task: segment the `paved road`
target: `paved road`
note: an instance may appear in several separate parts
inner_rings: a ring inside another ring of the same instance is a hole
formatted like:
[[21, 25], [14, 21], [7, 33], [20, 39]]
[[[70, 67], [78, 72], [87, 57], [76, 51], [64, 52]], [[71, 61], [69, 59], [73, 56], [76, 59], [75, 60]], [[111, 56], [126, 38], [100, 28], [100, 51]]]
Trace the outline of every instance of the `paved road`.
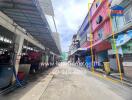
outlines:
[[70, 66], [66, 63], [63, 63], [61, 64], [50, 72], [49, 73], [48, 75], [41, 75], [41, 76], [37, 81], [33, 82], [23, 89], [20, 89], [6, 96], [5, 96], [1, 99], [0, 100], [132, 100], [132, 89], [115, 82], [110, 80], [106, 80], [95, 75], [88, 71], [84, 68], [72, 66]]
[[62, 63], [59, 67], [54, 70], [54, 76], [52, 80], [45, 91], [42, 95], [40, 99], [41, 100], [132, 100], [131, 95], [132, 91], [127, 88], [122, 86], [117, 83], [114, 83], [107, 80], [101, 79], [98, 80], [96, 76], [95, 78], [94, 75], [86, 70], [87, 69], [81, 68], [72, 67], [65, 63]]

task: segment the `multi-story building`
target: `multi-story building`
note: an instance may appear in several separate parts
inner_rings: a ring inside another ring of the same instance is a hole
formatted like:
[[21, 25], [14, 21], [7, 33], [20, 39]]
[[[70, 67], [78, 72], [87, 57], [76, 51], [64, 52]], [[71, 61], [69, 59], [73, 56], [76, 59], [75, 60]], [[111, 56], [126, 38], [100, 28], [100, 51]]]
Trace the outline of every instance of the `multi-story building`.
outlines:
[[92, 28], [93, 40], [93, 44], [92, 46], [93, 48], [95, 61], [99, 62], [103, 62], [108, 60], [108, 55], [107, 50], [110, 49], [111, 49], [111, 45], [107, 40], [107, 39], [112, 33], [112, 29], [110, 25], [110, 20], [108, 12], [109, 8], [110, 10], [109, 5], [109, 1], [107, 0], [95, 0], [92, 5], [90, 11], [90, 19]]
[[[110, 63], [110, 68], [115, 72], [119, 72], [119, 68], [117, 61], [117, 57], [116, 53], [118, 52], [118, 55], [120, 63], [121, 70], [122, 74], [123, 72], [127, 77], [132, 78], [132, 74], [131, 73], [132, 69], [131, 64], [132, 66], [132, 44], [132, 9], [131, 4], [132, 6], [132, 1], [130, 0], [94, 0], [94, 1], [90, 9], [89, 13], [84, 20], [80, 28], [77, 33], [79, 37], [80, 43], [80, 48], [78, 49], [76, 49], [76, 54], [82, 55], [84, 57], [90, 54], [91, 42], [92, 44], [92, 48], [94, 56], [94, 61], [100, 62], [109, 61]], [[115, 52], [115, 48], [117, 51], [117, 52]], [[83, 51], [83, 53], [81, 52], [78, 51]], [[114, 40], [115, 42], [115, 43], [113, 42]], [[114, 38], [113, 36], [114, 34]]]
[[[112, 30], [115, 35], [116, 47], [120, 50], [119, 52], [122, 56], [122, 60], [124, 72], [125, 76], [132, 78], [132, 73], [131, 75], [132, 67], [132, 9], [131, 4], [132, 6], [132, 1], [130, 0], [121, 0], [117, 2], [117, 0], [113, 0], [111, 4], [111, 8], [112, 12], [111, 10], [112, 24]], [[112, 47], [114, 48], [112, 48], [113, 50], [112, 50], [115, 54], [114, 50], [115, 51], [115, 50], [112, 37], [110, 39]], [[110, 54], [108, 55], [112, 55], [111, 49], [108, 53]], [[113, 63], [113, 60], [110, 62]]]
[[92, 45], [94, 56], [95, 61], [100, 62], [109, 61], [110, 63], [110, 68], [115, 71], [119, 72], [118, 66], [117, 63], [117, 59], [116, 55], [115, 48], [112, 35], [114, 34], [115, 38], [114, 41], [116, 42], [116, 46], [118, 53], [121, 67], [121, 71], [125, 73], [125, 76], [132, 78], [131, 71], [131, 59], [132, 51], [131, 53], [132, 41], [132, 10], [131, 6], [132, 2], [131, 0], [125, 1], [127, 0], [119, 0], [121, 1], [115, 0], [94, 0], [94, 1], [89, 11], [90, 15], [86, 16], [83, 23], [78, 32], [80, 39], [80, 47], [83, 48], [87, 48], [87, 52], [91, 48], [90, 43], [90, 34], [92, 34]]
[[[112, 33], [111, 29], [112, 30], [110, 26], [110, 19], [107, 12], [107, 9], [109, 9], [108, 3], [110, 2], [107, 0], [95, 0], [92, 5], [88, 14], [84, 20], [83, 24], [82, 25], [78, 31], [78, 33], [80, 40], [80, 46], [82, 49], [83, 47], [82, 52], [84, 48], [86, 52], [90, 54], [91, 52], [90, 53], [91, 44], [92, 46], [94, 55], [94, 58], [96, 58], [96, 61], [101, 62], [102, 62], [107, 59], [108, 59], [107, 49], [111, 49], [111, 44], [107, 41], [106, 40], [108, 36], [112, 34]], [[92, 41], [92, 45], [91, 42], [91, 40]], [[90, 37], [91, 36], [93, 37]]]
[[80, 49], [80, 43], [78, 34], [74, 34], [72, 38], [72, 42], [69, 48], [69, 60], [70, 58], [72, 62], [76, 62], [78, 59], [78, 55], [77, 52], [79, 47]]
[[87, 36], [89, 24], [88, 23], [88, 16], [86, 16], [83, 22], [83, 23], [77, 33], [78, 33], [80, 41], [80, 45], [81, 47], [85, 47], [89, 44], [87, 44], [87, 39], [88, 37]]

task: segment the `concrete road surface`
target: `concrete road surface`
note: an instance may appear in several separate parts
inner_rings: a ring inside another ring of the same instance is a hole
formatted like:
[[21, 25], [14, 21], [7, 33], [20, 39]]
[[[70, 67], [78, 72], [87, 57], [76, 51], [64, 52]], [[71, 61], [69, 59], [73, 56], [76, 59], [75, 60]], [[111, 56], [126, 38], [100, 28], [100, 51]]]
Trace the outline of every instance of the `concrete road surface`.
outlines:
[[131, 87], [127, 87], [117, 82], [109, 80], [107, 80], [104, 78], [100, 78], [97, 76], [93, 74], [84, 68], [73, 66], [71, 66], [66, 63], [60, 63], [58, 67], [54, 68], [47, 76], [43, 75], [36, 81], [31, 84], [24, 89], [20, 89], [5, 96], [1, 99], [0, 100], [132, 100], [132, 89]]

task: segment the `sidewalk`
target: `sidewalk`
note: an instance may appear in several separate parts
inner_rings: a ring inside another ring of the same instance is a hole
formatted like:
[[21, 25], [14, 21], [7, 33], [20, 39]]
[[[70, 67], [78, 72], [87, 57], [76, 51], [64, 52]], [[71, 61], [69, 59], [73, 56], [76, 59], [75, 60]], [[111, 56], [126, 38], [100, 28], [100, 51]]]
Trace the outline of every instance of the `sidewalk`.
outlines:
[[[124, 76], [123, 79], [122, 83], [130, 87], [132, 87], [132, 80]], [[111, 73], [111, 74], [106, 77], [108, 77], [112, 78], [112, 79], [120, 81], [120, 74], [118, 73], [113, 73], [115, 72]], [[95, 69], [95, 73], [96, 72], [100, 74], [105, 75], [105, 71], [104, 71], [101, 69]], [[71, 66], [76, 66], [76, 64], [71, 64]], [[88, 70], [85, 66], [82, 67], [86, 68]], [[79, 65], [78, 67], [80, 67]]]
[[[131, 87], [132, 87], [132, 80], [124, 76], [123, 79], [123, 83]], [[110, 74], [110, 77], [120, 80], [120, 74], [118, 73], [114, 73]]]
[[[120, 78], [120, 74], [119, 73], [111, 72], [110, 75], [108, 75], [106, 76], [119, 81], [122, 80]], [[132, 87], [132, 80], [124, 76], [123, 75], [123, 79], [122, 83], [128, 86]], [[95, 70], [95, 71], [104, 75], [105, 75], [105, 71], [101, 70], [102, 69], [99, 69]]]
[[2, 96], [0, 96], [0, 100], [39, 100], [40, 97], [44, 91], [47, 87], [49, 83], [53, 76], [52, 71], [53, 70], [55, 69], [53, 68], [50, 69], [42, 73], [34, 75], [35, 76], [30, 77], [29, 81], [28, 79], [28, 84], [23, 87], [19, 88], [15, 89], [17, 90], [12, 91], [9, 93]]

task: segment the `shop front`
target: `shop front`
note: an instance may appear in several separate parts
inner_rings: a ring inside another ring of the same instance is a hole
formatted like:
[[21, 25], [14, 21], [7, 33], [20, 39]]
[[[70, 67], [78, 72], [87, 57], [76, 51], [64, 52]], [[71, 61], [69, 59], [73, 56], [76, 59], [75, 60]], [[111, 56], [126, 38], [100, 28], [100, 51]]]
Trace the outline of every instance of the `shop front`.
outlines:
[[132, 41], [131, 39], [128, 43], [122, 46], [123, 52], [123, 63], [125, 76], [131, 79], [132, 81]]
[[13, 77], [13, 67], [14, 69], [13, 65], [14, 57], [15, 53], [14, 50], [13, 46], [14, 48], [14, 43], [15, 35], [9, 31], [4, 28], [0, 26], [0, 89], [2, 89], [10, 85]]
[[122, 44], [123, 58], [123, 63], [125, 76], [131, 79], [132, 81], [132, 31], [128, 31], [128, 34], [130, 38], [129, 37], [130, 40], [126, 43], [123, 45]]
[[99, 69], [97, 68], [104, 70], [104, 62], [109, 62], [108, 57], [108, 50], [111, 49], [111, 46], [109, 42], [105, 40], [103, 41], [97, 45], [94, 46], [95, 52], [95, 64], [94, 64], [96, 69]]
[[124, 72], [123, 66], [122, 63], [122, 59], [123, 55], [122, 48], [120, 47], [116, 47], [115, 49], [115, 43], [113, 42], [117, 40], [113, 40], [112, 37], [110, 40], [112, 48], [113, 49], [109, 49], [108, 52], [108, 56], [109, 58], [111, 71], [114, 73], [119, 73], [119, 70], [117, 62], [116, 49], [117, 49], [118, 54], [120, 62], [122, 72]]
[[[132, 73], [131, 75], [132, 69], [132, 32], [130, 29], [129, 31], [122, 33], [119, 34], [115, 37], [117, 37], [115, 41], [116, 41], [116, 46], [118, 53], [120, 62], [121, 68], [122, 73], [124, 73], [124, 77], [125, 76], [132, 79]], [[111, 38], [111, 42], [113, 55], [109, 50], [109, 55], [111, 54], [111, 56], [112, 56], [114, 60], [113, 61], [112, 61], [111, 60], [111, 65], [113, 65], [113, 62], [114, 61], [115, 62], [117, 62], [116, 57], [116, 53], [114, 45], [113, 41], [112, 43], [113, 40]], [[118, 70], [118, 68], [117, 64], [114, 66], [111, 67], [115, 67], [112, 69]]]

